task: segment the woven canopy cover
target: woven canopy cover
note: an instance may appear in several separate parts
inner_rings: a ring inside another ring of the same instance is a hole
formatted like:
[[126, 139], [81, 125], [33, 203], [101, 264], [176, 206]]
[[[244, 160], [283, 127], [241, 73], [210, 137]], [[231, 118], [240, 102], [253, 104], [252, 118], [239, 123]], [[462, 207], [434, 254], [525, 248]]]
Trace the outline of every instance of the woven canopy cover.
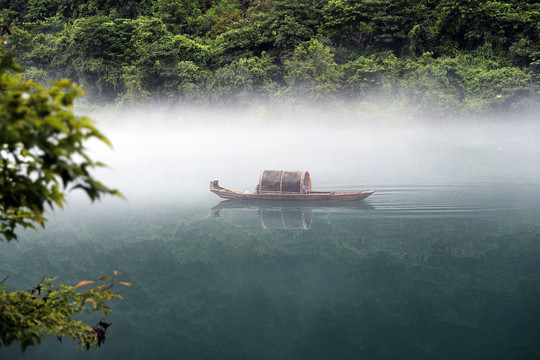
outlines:
[[289, 193], [303, 193], [302, 185], [308, 192], [312, 190], [310, 174], [306, 171], [293, 171], [271, 170], [263, 170], [260, 176], [259, 183], [259, 192], [266, 192]]

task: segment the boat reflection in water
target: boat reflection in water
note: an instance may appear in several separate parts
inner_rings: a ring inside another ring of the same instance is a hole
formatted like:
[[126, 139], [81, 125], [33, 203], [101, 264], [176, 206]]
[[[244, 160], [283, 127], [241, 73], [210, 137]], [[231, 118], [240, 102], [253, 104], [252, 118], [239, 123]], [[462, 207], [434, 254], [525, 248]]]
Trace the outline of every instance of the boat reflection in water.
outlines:
[[313, 216], [313, 212], [312, 208], [276, 208], [272, 207], [270, 208], [260, 207], [258, 212], [262, 227], [265, 229], [309, 229], [311, 226]]
[[310, 228], [312, 224], [314, 210], [318, 210], [322, 211], [327, 210], [352, 209], [372, 209], [372, 207], [360, 201], [356, 202], [314, 203], [266, 201], [256, 202], [250, 201], [226, 200], [211, 208], [211, 215], [214, 217], [221, 217], [222, 210], [250, 210], [247, 212], [242, 212], [245, 218], [251, 217], [253, 213], [257, 214], [261, 225], [265, 229], [283, 229], [292, 230], [296, 229], [305, 230]]

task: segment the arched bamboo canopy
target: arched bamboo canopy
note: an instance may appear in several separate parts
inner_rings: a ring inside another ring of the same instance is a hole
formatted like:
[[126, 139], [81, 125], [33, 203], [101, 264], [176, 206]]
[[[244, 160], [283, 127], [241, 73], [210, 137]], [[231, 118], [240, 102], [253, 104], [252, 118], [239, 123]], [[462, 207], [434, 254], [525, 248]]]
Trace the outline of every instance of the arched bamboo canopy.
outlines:
[[264, 193], [303, 193], [303, 186], [308, 193], [312, 190], [311, 180], [309, 172], [305, 171], [294, 171], [272, 170], [265, 170], [261, 172], [259, 183], [259, 192]]

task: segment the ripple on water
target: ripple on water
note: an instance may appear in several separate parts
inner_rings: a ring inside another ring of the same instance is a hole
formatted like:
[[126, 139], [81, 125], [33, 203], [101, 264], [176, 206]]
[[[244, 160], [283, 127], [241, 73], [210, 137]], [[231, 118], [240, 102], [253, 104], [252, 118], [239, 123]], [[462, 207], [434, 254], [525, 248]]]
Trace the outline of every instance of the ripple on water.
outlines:
[[505, 185], [501, 184], [467, 184], [458, 185], [434, 185], [412, 186], [385, 186], [375, 187], [376, 193], [367, 199], [377, 215], [390, 216], [478, 216], [489, 214], [495, 211], [535, 210], [540, 212], [540, 184]]

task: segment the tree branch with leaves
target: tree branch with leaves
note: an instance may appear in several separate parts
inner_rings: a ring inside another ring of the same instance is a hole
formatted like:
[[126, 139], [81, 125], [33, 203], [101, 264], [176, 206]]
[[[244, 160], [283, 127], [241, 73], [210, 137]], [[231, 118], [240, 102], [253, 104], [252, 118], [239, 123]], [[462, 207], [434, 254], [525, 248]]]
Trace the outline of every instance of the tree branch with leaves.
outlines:
[[100, 277], [101, 284], [96, 287], [91, 287], [85, 291], [80, 291], [80, 287], [85, 287], [96, 282], [87, 280], [79, 282], [76, 286], [63, 285], [55, 286], [52, 282], [57, 278], [46, 278], [30, 291], [5, 291], [5, 287], [0, 287], [0, 339], [4, 345], [8, 346], [15, 342], [19, 342], [23, 351], [29, 346], [39, 345], [46, 335], [52, 335], [57, 337], [60, 342], [64, 336], [77, 341], [80, 348], [88, 350], [92, 346], [100, 346], [105, 340], [106, 329], [111, 324], [101, 321], [93, 327], [83, 322], [73, 319], [76, 314], [86, 311], [100, 311], [103, 318], [112, 309], [105, 303], [113, 298], [124, 299], [120, 295], [112, 293], [111, 289], [116, 284], [131, 286], [128, 282], [117, 281], [116, 276], [120, 274], [115, 271], [115, 276], [107, 277]]
[[65, 202], [65, 193], [71, 189], [82, 189], [92, 201], [98, 199], [105, 194], [121, 195], [118, 191], [108, 188], [91, 175], [91, 170], [105, 165], [92, 159], [87, 155], [86, 143], [93, 138], [110, 145], [109, 141], [94, 125], [93, 121], [85, 116], [79, 117], [74, 115], [72, 109], [74, 99], [82, 95], [83, 91], [66, 79], [57, 82], [49, 89], [39, 86], [32, 80], [25, 80], [15, 74], [21, 70], [10, 54], [0, 52], [0, 236], [0, 240], [10, 241], [18, 238], [15, 232], [16, 227], [33, 228], [37, 225], [44, 226], [46, 220], [43, 216], [47, 206], [63, 206]]
[[[106, 194], [121, 196], [118, 191], [107, 187], [93, 177], [91, 170], [105, 165], [88, 157], [86, 145], [93, 138], [110, 145], [109, 141], [95, 126], [92, 120], [87, 117], [73, 115], [73, 101], [84, 92], [68, 80], [57, 81], [51, 88], [40, 87], [34, 80], [26, 80], [18, 75], [22, 70], [15, 61], [12, 55], [0, 48], [0, 242], [18, 239], [17, 229], [44, 227], [46, 210], [54, 206], [63, 207], [66, 201], [66, 193], [73, 189], [82, 189], [93, 202]], [[60, 341], [64, 336], [79, 341], [79, 346], [84, 349], [94, 346], [99, 346], [104, 342], [107, 328], [110, 324], [101, 320], [95, 327], [75, 319], [76, 314], [86, 311], [99, 311], [104, 318], [111, 309], [106, 303], [113, 298], [123, 299], [120, 295], [112, 293], [112, 288], [115, 284], [132, 285], [115, 279], [119, 273], [115, 272], [113, 277], [100, 277], [101, 284], [97, 285], [94, 281], [82, 281], [74, 286], [52, 284], [55, 278], [46, 278], [30, 291], [6, 291], [7, 276], [0, 283], [0, 346], [19, 342], [23, 351], [29, 346], [38, 345], [46, 335], [55, 335]]]

